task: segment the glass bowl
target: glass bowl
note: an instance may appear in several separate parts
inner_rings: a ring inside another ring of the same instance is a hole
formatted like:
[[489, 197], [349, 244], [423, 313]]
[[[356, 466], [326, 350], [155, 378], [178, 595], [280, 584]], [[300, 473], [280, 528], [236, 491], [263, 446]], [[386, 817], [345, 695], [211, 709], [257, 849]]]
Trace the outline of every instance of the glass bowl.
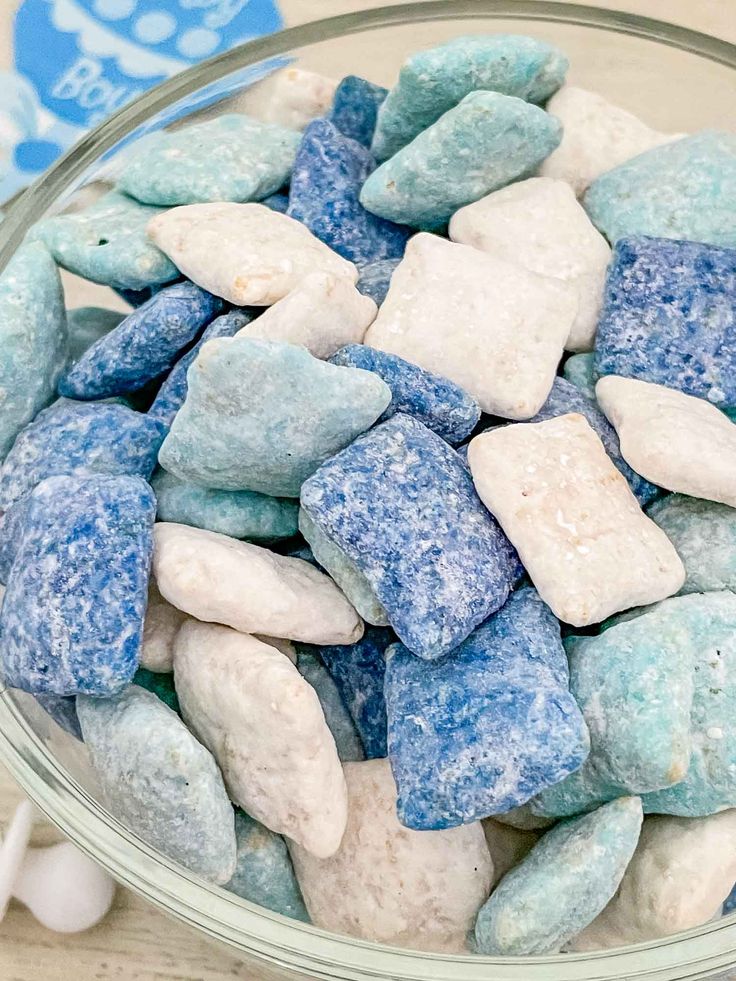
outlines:
[[[13, 205], [0, 229], [0, 269], [5, 265], [31, 225], [43, 216], [74, 205], [85, 186], [110, 176], [117, 154], [143, 133], [207, 107], [208, 113], [277, 64], [287, 62], [337, 77], [355, 73], [390, 86], [404, 57], [412, 51], [474, 30], [528, 33], [559, 45], [571, 58], [570, 80], [629, 108], [659, 130], [682, 131], [723, 126], [736, 119], [736, 45], [648, 18], [584, 6], [529, 0], [438, 0], [364, 11], [315, 22], [250, 43], [185, 72], [130, 104], [82, 140]], [[259, 979], [317, 978], [362, 981], [379, 978], [406, 981], [679, 981], [736, 977], [727, 970], [736, 964], [736, 919], [730, 915], [700, 928], [653, 943], [593, 954], [515, 959], [417, 953], [336, 936], [268, 912], [207, 883], [163, 857], [118, 822], [101, 806], [83, 746], [57, 727], [30, 696], [7, 689], [0, 694], [0, 757], [33, 800], [77, 845], [108, 869], [118, 880], [164, 910], [238, 952]], [[247, 107], [250, 94], [241, 92], [234, 97]]]

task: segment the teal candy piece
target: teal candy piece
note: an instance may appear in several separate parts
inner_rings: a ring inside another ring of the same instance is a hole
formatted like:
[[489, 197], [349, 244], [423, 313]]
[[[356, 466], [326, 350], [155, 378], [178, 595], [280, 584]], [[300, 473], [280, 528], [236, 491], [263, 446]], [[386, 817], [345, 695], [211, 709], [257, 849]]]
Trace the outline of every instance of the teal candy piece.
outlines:
[[298, 518], [299, 530], [310, 546], [315, 559], [327, 572], [347, 597], [363, 619], [374, 626], [387, 626], [389, 622], [386, 612], [367, 579], [353, 560], [346, 555], [309, 516], [306, 511], [300, 508]]
[[436, 47], [411, 55], [402, 67], [398, 81], [379, 110], [372, 150], [380, 161], [393, 155], [474, 90], [491, 90], [532, 102], [543, 102], [557, 90], [564, 80], [569, 61], [561, 51], [534, 38], [520, 35], [487, 34], [458, 37]]
[[297, 533], [298, 506], [294, 501], [272, 497], [254, 491], [225, 491], [197, 486], [183, 481], [164, 470], [158, 470], [151, 482], [157, 501], [157, 520], [183, 524], [254, 542], [271, 541], [291, 537]]
[[724, 504], [673, 494], [651, 505], [647, 513], [662, 529], [671, 541], [686, 568], [687, 577], [680, 594], [729, 590], [736, 592], [736, 510]]
[[113, 190], [84, 210], [61, 215], [44, 220], [32, 230], [31, 237], [43, 241], [61, 266], [89, 280], [116, 288], [140, 290], [152, 285], [169, 282], [180, 277], [177, 268], [147, 237], [146, 228], [149, 221], [164, 209], [144, 205]]
[[683, 611], [691, 628], [691, 644], [694, 655], [694, 692], [691, 717], [692, 755], [689, 769], [684, 780], [673, 786], [642, 796], [645, 813], [661, 813], [692, 817], [705, 816], [736, 805], [736, 595], [729, 591], [679, 596], [662, 603]]
[[127, 163], [118, 180], [118, 189], [147, 204], [169, 206], [222, 201], [239, 202], [258, 201], [276, 192], [288, 181], [300, 137], [299, 133], [276, 124], [265, 123], [242, 114], [230, 113], [170, 132], [161, 132]]
[[392, 395], [387, 385], [372, 372], [332, 365], [316, 359], [304, 347], [238, 336], [208, 341], [189, 369], [187, 399], [177, 414], [159, 455], [160, 465], [184, 480], [201, 486], [230, 490], [252, 490], [275, 496], [297, 497], [302, 483], [326, 460], [337, 453], [373, 424], [389, 404]]
[[310, 922], [284, 839], [279, 835], [271, 831], [238, 808], [235, 814], [235, 833], [237, 845], [237, 862], [235, 872], [224, 888], [242, 898], [285, 916], [305, 922]]
[[557, 119], [536, 106], [517, 98], [488, 91], [474, 91], [371, 174], [363, 186], [359, 201], [369, 211], [398, 223], [430, 230], [443, 226], [456, 210], [521, 177], [531, 175], [560, 142], [562, 127]]
[[601, 175], [588, 188], [583, 203], [592, 221], [613, 244], [621, 237], [636, 235], [689, 240], [723, 246], [736, 246], [736, 134], [711, 130], [653, 148]]
[[365, 759], [363, 745], [352, 718], [332, 677], [317, 655], [300, 648], [298, 653], [297, 664], [298, 671], [317, 693], [327, 725], [333, 736], [340, 760], [344, 762], [359, 762]]
[[505, 956], [539, 955], [557, 952], [591, 922], [614, 895], [637, 845], [642, 823], [642, 804], [638, 797], [624, 797], [607, 804], [590, 814], [560, 823], [545, 834], [518, 866], [506, 874], [479, 913], [475, 927], [475, 943], [478, 954]]
[[174, 684], [174, 675], [170, 672], [162, 673], [154, 672], [139, 667], [133, 679], [134, 684], [151, 692], [156, 695], [171, 709], [179, 715], [181, 715], [179, 703]]
[[586, 353], [574, 354], [565, 361], [563, 368], [563, 377], [580, 389], [582, 393], [595, 402], [595, 387], [597, 379], [594, 369], [594, 363], [595, 353]]
[[534, 800], [534, 811], [546, 816], [561, 817], [577, 814], [622, 795], [657, 790], [684, 779], [691, 757], [691, 714], [694, 687], [691, 630], [688, 614], [665, 602], [634, 619], [621, 622], [597, 636], [566, 638], [570, 669], [570, 689], [583, 713], [591, 736], [591, 753], [580, 769], [555, 785], [547, 788]]
[[5, 457], [21, 429], [52, 400], [58, 378], [67, 360], [67, 327], [62, 286], [57, 268], [47, 249], [40, 243], [21, 245], [0, 276], [0, 459]]
[[87, 349], [117, 326], [127, 316], [123, 312], [92, 306], [86, 306], [73, 309], [67, 312], [67, 317], [69, 337], [69, 363], [74, 363], [84, 354]]
[[117, 698], [100, 699], [83, 696], [77, 697], [77, 711], [85, 743], [101, 785], [103, 801], [112, 814], [152, 846], [190, 870], [217, 884], [226, 883], [233, 874], [236, 858], [234, 815], [219, 769], [211, 753], [197, 741], [177, 715], [156, 695], [132, 684]]

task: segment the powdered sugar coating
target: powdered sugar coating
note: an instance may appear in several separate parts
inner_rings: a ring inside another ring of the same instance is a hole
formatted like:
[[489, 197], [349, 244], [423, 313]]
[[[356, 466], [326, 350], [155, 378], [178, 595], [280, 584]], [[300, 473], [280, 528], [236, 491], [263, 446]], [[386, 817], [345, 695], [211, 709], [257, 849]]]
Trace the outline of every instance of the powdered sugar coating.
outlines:
[[316, 358], [326, 360], [346, 344], [360, 343], [377, 312], [377, 306], [371, 298], [360, 293], [347, 278], [316, 271], [307, 276], [288, 294], [239, 331], [238, 335], [302, 345]]
[[622, 455], [639, 474], [669, 490], [730, 505], [736, 507], [736, 425], [714, 406], [706, 401], [661, 385], [611, 375], [600, 379], [596, 386], [596, 395], [601, 408], [618, 432]]
[[288, 836], [322, 859], [337, 851], [347, 821], [347, 796], [341, 764], [315, 691], [284, 655], [250, 636], [222, 626], [191, 621], [183, 626], [176, 639], [174, 665], [177, 690], [184, 720], [210, 750], [221, 767], [231, 799], [271, 830]]
[[173, 208], [148, 222], [147, 231], [152, 241], [169, 256], [183, 274], [206, 290], [236, 305], [268, 306], [285, 296], [310, 272], [322, 271], [356, 281], [358, 272], [353, 264], [342, 258], [321, 242], [302, 224], [261, 204], [214, 203], [190, 205]]
[[449, 231], [451, 240], [469, 245], [508, 261], [517, 262], [533, 272], [569, 283], [577, 297], [577, 313], [565, 345], [568, 351], [586, 351], [592, 349], [602, 300], [606, 269], [612, 252], [606, 241], [592, 224], [567, 183], [537, 176], [518, 182], [495, 192], [457, 211], [450, 220]]
[[289, 843], [297, 876], [312, 922], [317, 926], [366, 939], [423, 950], [465, 952], [465, 937], [490, 889], [493, 866], [480, 822], [442, 831], [418, 832], [403, 828], [396, 816], [396, 791], [387, 759], [345, 764], [344, 768], [349, 800], [348, 824], [340, 848], [330, 859], [319, 860], [297, 844]]
[[559, 146], [542, 164], [539, 172], [542, 176], [567, 181], [578, 198], [595, 179], [605, 172], [653, 147], [682, 138], [686, 134], [666, 134], [652, 129], [630, 112], [610, 102], [597, 93], [566, 84], [548, 101], [547, 111], [556, 116], [563, 124], [563, 136]]
[[199, 620], [225, 624], [246, 633], [259, 633], [319, 644], [355, 642], [362, 634], [362, 622], [351, 605], [328, 577], [303, 560], [282, 556], [261, 547], [208, 531], [174, 523], [160, 522], [155, 525], [154, 570], [159, 591], [170, 603]]
[[404, 258], [393, 274], [389, 292], [365, 338], [366, 344], [398, 356], [452, 380], [475, 398], [484, 412], [514, 419], [529, 418], [539, 411], [548, 395], [577, 310], [576, 298], [568, 286], [471, 247], [449, 242], [431, 234], [418, 234], [409, 241]]
[[685, 570], [668, 538], [641, 510], [626, 481], [609, 459], [599, 438], [581, 415], [568, 414], [540, 423], [510, 425], [481, 434], [470, 443], [469, 462], [478, 493], [513, 542], [540, 595], [560, 619], [577, 627], [597, 623], [616, 611], [657, 601], [678, 592], [685, 579]]

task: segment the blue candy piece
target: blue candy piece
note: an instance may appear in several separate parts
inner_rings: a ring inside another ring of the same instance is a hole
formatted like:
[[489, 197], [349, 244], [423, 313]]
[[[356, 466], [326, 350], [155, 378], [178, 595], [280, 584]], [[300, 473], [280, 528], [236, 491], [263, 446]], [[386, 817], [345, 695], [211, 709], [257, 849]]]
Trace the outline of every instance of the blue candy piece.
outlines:
[[414, 419], [401, 413], [362, 436], [327, 462], [302, 485], [301, 506], [328, 537], [352, 559], [370, 583], [397, 634], [407, 648], [422, 658], [435, 659], [452, 650], [484, 619], [503, 605], [522, 570], [516, 551], [477, 496], [471, 476], [455, 452], [441, 438]]
[[522, 862], [506, 874], [479, 913], [475, 927], [475, 944], [478, 954], [505, 956], [538, 955], [557, 952], [591, 922], [613, 897], [637, 845], [642, 823], [642, 804], [638, 797], [622, 797], [589, 814], [563, 822], [547, 832]]
[[736, 246], [736, 134], [721, 131], [707, 130], [688, 137], [655, 147], [602, 174], [589, 187], [582, 202], [595, 225], [613, 243], [625, 236], [644, 235], [680, 239], [731, 247]]
[[388, 755], [386, 706], [384, 697], [385, 651], [397, 639], [390, 628], [368, 627], [360, 641], [352, 645], [333, 645], [319, 648], [319, 655], [333, 679], [351, 715], [362, 740], [367, 759], [384, 758]]
[[539, 422], [570, 413], [578, 413], [584, 416], [599, 437], [612, 461], [628, 482], [633, 492], [642, 506], [655, 498], [659, 493], [659, 488], [635, 473], [622, 457], [617, 433], [599, 408], [596, 403], [587, 398], [573, 382], [557, 377], [554, 382], [547, 400], [538, 414], [528, 421], [532, 423]]
[[146, 228], [149, 221], [164, 209], [141, 204], [125, 195], [114, 191], [105, 195], [85, 210], [72, 212], [44, 220], [31, 231], [30, 238], [44, 242], [59, 265], [87, 279], [113, 288], [138, 291], [157, 284], [170, 282], [180, 277], [179, 271], [167, 256], [154, 245], [147, 235]]
[[354, 344], [344, 347], [329, 360], [334, 364], [359, 368], [374, 372], [386, 382], [392, 393], [392, 401], [379, 421], [385, 421], [398, 412], [413, 416], [448, 442], [454, 444], [461, 442], [473, 431], [480, 418], [480, 408], [474, 399], [459, 386], [445, 377], [427, 371], [395, 355], [366, 346]]
[[282, 193], [277, 193], [271, 195], [264, 199], [261, 203], [274, 211], [285, 214], [288, 210], [289, 202], [288, 194]]
[[23, 531], [30, 502], [30, 496], [26, 496], [10, 507], [0, 518], [0, 583], [7, 583], [10, 572], [22, 539]]
[[389, 649], [386, 659], [385, 693], [388, 719], [388, 751], [398, 791], [397, 813], [402, 823], [415, 830], [436, 830], [469, 823], [523, 804], [544, 788], [556, 784], [582, 765], [591, 747], [585, 721], [568, 687], [568, 669], [558, 621], [530, 586], [512, 594], [505, 606], [479, 627], [448, 657], [428, 665], [397, 644]]
[[34, 696], [36, 701], [61, 728], [78, 740], [82, 741], [82, 733], [76, 709], [76, 698], [47, 694], [39, 694]]
[[242, 898], [280, 914], [306, 923], [310, 921], [293, 868], [286, 844], [282, 836], [271, 831], [238, 808], [235, 814], [235, 831], [237, 846], [237, 861], [235, 873], [223, 887]]
[[243, 327], [250, 323], [254, 315], [250, 310], [236, 309], [216, 317], [207, 327], [194, 347], [178, 360], [163, 383], [148, 413], [150, 417], [159, 420], [169, 428], [174, 417], [185, 401], [188, 388], [187, 371], [205, 343], [214, 337], [232, 337]]
[[563, 375], [566, 380], [578, 387], [585, 396], [595, 402], [595, 387], [597, 380], [594, 367], [595, 352], [587, 352], [572, 355], [565, 362], [563, 368]]
[[666, 386], [709, 401], [722, 408], [736, 406], [736, 249], [725, 249], [696, 242], [657, 238], [621, 238], [615, 245], [608, 272], [595, 349], [595, 370], [598, 376], [613, 374]]
[[138, 290], [125, 288], [114, 288], [114, 292], [116, 293], [133, 308], [137, 308], [141, 306], [155, 295], [161, 289], [161, 284], [155, 284]]
[[124, 406], [110, 403], [84, 403], [61, 399], [40, 414], [20, 433], [0, 470], [0, 511], [6, 510], [47, 477], [63, 475], [89, 476], [99, 474], [140, 476], [148, 481], [156, 465], [157, 455], [166, 433], [162, 424]]
[[419, 51], [410, 56], [401, 68], [399, 79], [380, 109], [373, 148], [379, 160], [384, 160], [393, 155], [473, 91], [481, 89], [491, 90], [528, 101], [542, 103], [554, 93], [564, 80], [568, 64], [567, 58], [561, 51], [537, 39], [523, 35], [479, 34], [458, 37], [427, 50]]
[[212, 755], [190, 732], [181, 720], [158, 696], [132, 684], [117, 698], [77, 698], [77, 709], [85, 742], [101, 785], [103, 801], [112, 814], [152, 846], [190, 870], [215, 883], [226, 883], [234, 872], [236, 856], [234, 814], [218, 767]]
[[734, 885], [732, 891], [724, 902], [722, 911], [724, 915], [731, 913], [736, 909], [736, 885]]
[[59, 393], [72, 398], [88, 400], [135, 391], [171, 368], [181, 351], [195, 340], [205, 326], [221, 309], [222, 301], [190, 282], [182, 282], [161, 290], [146, 303], [130, 314], [113, 330], [95, 343], [59, 380]]
[[360, 203], [371, 212], [386, 219], [430, 231], [443, 227], [455, 211], [522, 177], [531, 175], [560, 142], [563, 127], [555, 117], [520, 99], [489, 91], [473, 91], [368, 176], [360, 194]]
[[154, 672], [140, 667], [136, 672], [133, 680], [134, 684], [151, 692], [156, 695], [173, 711], [181, 715], [178, 697], [176, 693], [173, 672]]
[[288, 214], [306, 225], [314, 235], [343, 257], [360, 265], [382, 259], [401, 258], [411, 230], [372, 214], [363, 207], [359, 198], [364, 182], [375, 167], [375, 160], [364, 146], [344, 135], [327, 119], [318, 119], [309, 124], [304, 133], [297, 155], [291, 179]]
[[0, 277], [0, 459], [6, 455], [19, 431], [52, 399], [58, 377], [67, 360], [67, 327], [62, 286], [58, 270], [47, 249], [40, 242], [21, 246], [13, 256]]
[[185, 403], [176, 416], [158, 457], [162, 467], [190, 483], [229, 490], [252, 490], [278, 497], [298, 497], [302, 482], [329, 458], [373, 424], [390, 402], [391, 391], [375, 374], [356, 369], [338, 367], [314, 358], [304, 347], [240, 336], [211, 340], [205, 345], [188, 372], [188, 390]]
[[67, 317], [69, 337], [69, 363], [77, 362], [87, 349], [117, 326], [127, 315], [121, 312], [93, 306], [86, 306], [77, 308], [67, 311]]
[[151, 137], [140, 151], [130, 156], [122, 169], [118, 183], [119, 189], [140, 201], [155, 205], [169, 206], [213, 202], [240, 202], [257, 201], [279, 190], [289, 178], [300, 135], [283, 126], [263, 122], [240, 113], [223, 114], [173, 131], [160, 131]]
[[151, 481], [157, 500], [157, 516], [160, 521], [174, 522], [208, 530], [235, 538], [253, 541], [271, 541], [291, 537], [298, 532], [298, 505], [292, 500], [272, 497], [251, 491], [224, 491], [188, 484], [164, 470], [159, 470]]
[[126, 476], [62, 476], [45, 479], [32, 493], [18, 551], [8, 581], [0, 618], [0, 645], [6, 684], [34, 693], [115, 695], [130, 682], [137, 668], [147, 596], [155, 505], [154, 495], [142, 478]]
[[376, 126], [378, 110], [388, 94], [388, 90], [372, 83], [358, 76], [351, 75], [342, 79], [335, 91], [332, 108], [328, 118], [340, 132], [365, 146], [370, 147]]
[[299, 645], [297, 664], [298, 672], [315, 690], [320, 702], [327, 725], [333, 736], [340, 760], [344, 762], [358, 762], [366, 759], [362, 743], [353, 720], [344, 703], [336, 683], [320, 660], [318, 655]]
[[401, 260], [400, 258], [379, 260], [365, 265], [360, 269], [360, 276], [355, 287], [363, 294], [371, 298], [379, 306], [384, 302], [390, 286], [391, 276]]

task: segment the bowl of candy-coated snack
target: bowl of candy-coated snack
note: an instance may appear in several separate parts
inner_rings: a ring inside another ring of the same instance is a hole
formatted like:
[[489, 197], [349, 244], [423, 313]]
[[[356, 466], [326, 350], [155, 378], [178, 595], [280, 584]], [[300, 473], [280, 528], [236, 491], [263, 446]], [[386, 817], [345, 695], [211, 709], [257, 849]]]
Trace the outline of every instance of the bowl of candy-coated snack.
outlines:
[[646, 17], [563, 3], [441, 0], [364, 11], [290, 29], [230, 51], [156, 88], [93, 131], [11, 206], [0, 229], [0, 672], [0, 757], [32, 798], [71, 839], [127, 887], [240, 955], [257, 978], [428, 981], [727, 981], [736, 952], [736, 494], [736, 46]]

